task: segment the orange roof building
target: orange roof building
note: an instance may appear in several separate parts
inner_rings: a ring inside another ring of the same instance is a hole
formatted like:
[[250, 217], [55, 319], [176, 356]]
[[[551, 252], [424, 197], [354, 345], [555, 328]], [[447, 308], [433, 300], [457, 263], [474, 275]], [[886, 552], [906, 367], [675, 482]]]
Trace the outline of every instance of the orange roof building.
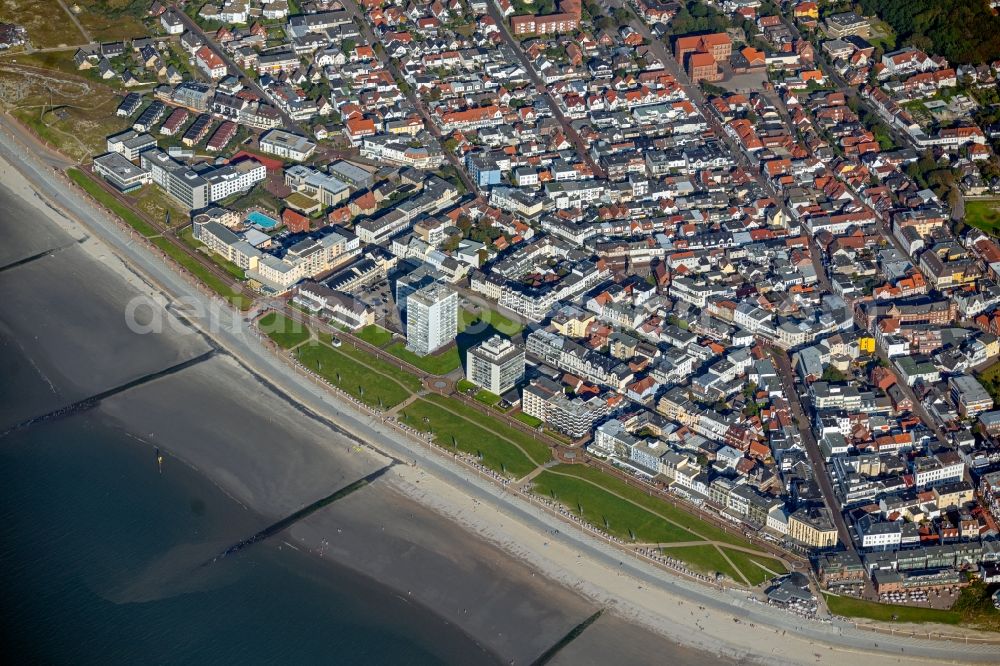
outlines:
[[710, 34], [679, 37], [675, 43], [675, 58], [683, 64], [686, 54], [699, 52], [711, 54], [716, 61], [721, 61], [729, 58], [732, 53], [732, 41], [726, 33], [714, 33]]
[[690, 54], [687, 60], [687, 71], [691, 80], [696, 83], [702, 80], [712, 82], [720, 80], [721, 77], [716, 60], [711, 53], [698, 52]]

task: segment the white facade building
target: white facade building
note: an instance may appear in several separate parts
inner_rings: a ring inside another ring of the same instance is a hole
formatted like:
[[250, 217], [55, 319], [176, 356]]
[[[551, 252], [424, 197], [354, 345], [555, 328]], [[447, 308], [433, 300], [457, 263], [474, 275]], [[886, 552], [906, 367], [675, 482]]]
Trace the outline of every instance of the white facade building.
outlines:
[[467, 380], [497, 395], [501, 395], [515, 386], [523, 379], [525, 367], [525, 352], [523, 348], [498, 335], [494, 336], [469, 349], [467, 353]]
[[407, 301], [406, 324], [407, 348], [419, 355], [430, 354], [452, 341], [457, 336], [458, 312], [458, 295], [455, 291], [440, 283], [435, 283], [421, 289], [408, 296]]
[[262, 152], [275, 155], [282, 158], [297, 161], [303, 161], [312, 155], [316, 148], [316, 144], [305, 137], [278, 129], [274, 129], [266, 133], [260, 138], [259, 145]]

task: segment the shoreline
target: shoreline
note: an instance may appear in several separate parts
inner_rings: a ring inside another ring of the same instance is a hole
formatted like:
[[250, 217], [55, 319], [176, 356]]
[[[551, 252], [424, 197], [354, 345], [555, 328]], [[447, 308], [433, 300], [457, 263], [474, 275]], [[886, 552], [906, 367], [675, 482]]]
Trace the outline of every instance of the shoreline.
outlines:
[[[532, 565], [545, 576], [609, 608], [612, 613], [652, 628], [672, 641], [720, 654], [788, 663], [815, 662], [815, 649], [829, 649], [832, 658], [845, 651], [866, 663], [885, 662], [888, 650], [834, 644], [849, 629], [839, 626], [840, 634], [829, 630], [830, 625], [800, 628], [802, 636], [783, 638], [781, 646], [772, 645], [773, 638], [753, 625], [768, 625], [780, 611], [756, 608], [728, 595], [713, 594], [637, 560], [624, 564], [622, 553], [557, 520], [449, 462], [445, 454], [416, 450], [420, 445], [397, 441], [402, 437], [318, 386], [309, 385], [277, 358], [268, 363], [262, 355], [271, 353], [253, 339], [240, 341], [237, 336], [247, 337], [245, 320], [234, 316], [230, 325], [209, 337], [287, 396], [314, 413], [379, 444], [375, 449], [409, 459], [424, 458], [421, 467], [400, 466], [390, 475], [400, 492]], [[144, 291], [174, 293], [176, 298], [211, 299], [154, 256], [141, 257], [146, 250], [124, 238], [125, 230], [97, 214], [95, 226], [82, 221], [52, 220], [63, 228], [79, 225], [102, 238], [86, 241], [109, 250]], [[953, 644], [942, 641], [922, 641], [934, 645], [909, 647], [927, 650], [926, 660], [950, 660], [946, 650]], [[984, 651], [979, 655], [966, 649], [961, 659], [986, 660], [992, 655]], [[752, 625], [732, 622], [734, 613], [757, 618]], [[17, 173], [34, 196], [26, 199], [37, 208], [37, 189]], [[7, 185], [18, 169], [8, 163], [3, 182]], [[132, 254], [138, 265], [134, 266], [120, 254]], [[689, 604], [704, 606], [696, 617]], [[71, 192], [67, 199], [84, 199], [77, 192]], [[25, 198], [25, 187], [11, 187]], [[878, 643], [864, 635], [857, 642]], [[904, 646], [906, 661], [912, 661], [912, 653]], [[469, 498], [479, 503], [469, 512]], [[266, 361], [259, 366], [244, 357]], [[75, 218], [88, 213], [82, 205]], [[86, 207], [95, 208], [93, 202], [85, 201]], [[316, 546], [303, 541], [312, 550]]]

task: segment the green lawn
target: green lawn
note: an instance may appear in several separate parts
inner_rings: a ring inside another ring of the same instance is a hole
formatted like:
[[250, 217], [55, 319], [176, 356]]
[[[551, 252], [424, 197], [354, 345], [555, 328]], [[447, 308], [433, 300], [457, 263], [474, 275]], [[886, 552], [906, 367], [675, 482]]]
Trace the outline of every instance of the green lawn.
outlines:
[[544, 464], [552, 459], [552, 452], [548, 445], [536, 439], [531, 435], [509, 426], [499, 419], [487, 416], [469, 407], [455, 399], [435, 394], [427, 395], [427, 400], [462, 416], [469, 422], [482, 426], [490, 431], [516, 443], [536, 464]]
[[996, 362], [981, 372], [977, 373], [977, 378], [983, 386], [995, 400], [1000, 399], [1000, 362]]
[[698, 540], [698, 536], [684, 528], [664, 520], [655, 514], [633, 505], [580, 479], [546, 470], [534, 478], [534, 491], [541, 495], [552, 498], [563, 504], [571, 511], [596, 527], [622, 539], [650, 543], [666, 543]]
[[758, 585], [788, 571], [781, 562], [774, 559], [751, 555], [742, 551], [727, 548], [723, 548], [723, 550], [736, 567], [740, 570], [752, 585]]
[[525, 453], [509, 442], [499, 437], [490, 429], [476, 425], [424, 399], [418, 399], [400, 412], [400, 419], [412, 427], [425, 432], [429, 431], [433, 433], [435, 443], [446, 449], [457, 449], [471, 455], [480, 457], [482, 464], [500, 473], [517, 478], [525, 476], [537, 466]]
[[465, 393], [476, 389], [478, 387], [474, 383], [466, 379], [462, 379], [457, 382], [455, 387], [458, 392]]
[[488, 406], [496, 406], [500, 401], [502, 397], [483, 389], [474, 394], [475, 399], [480, 402]]
[[[563, 464], [553, 468], [554, 471], [575, 476], [607, 489], [657, 514], [663, 518], [684, 526], [698, 538], [751, 548], [755, 547], [741, 537], [727, 532], [687, 512], [626, 483], [598, 469], [582, 465]], [[618, 498], [619, 502], [627, 503]]]
[[248, 310], [254, 301], [251, 294], [244, 294], [239, 285], [229, 283], [214, 273], [196, 259], [165, 237], [160, 236], [151, 239], [151, 242], [200, 280], [204, 284], [228, 301], [234, 306], [242, 310]]
[[965, 204], [965, 222], [970, 225], [993, 235], [1000, 235], [1000, 199], [966, 199]]
[[281, 314], [272, 311], [260, 319], [258, 323], [259, 329], [285, 350], [296, 346], [309, 339], [310, 331], [306, 326], [296, 320], [288, 318]]
[[743, 584], [743, 580], [718, 549], [713, 545], [708, 544], [704, 545], [675, 547], [663, 549], [664, 554], [674, 557], [684, 562], [692, 569], [708, 575], [720, 573], [738, 583]]
[[[231, 275], [236, 279], [241, 281], [246, 279], [245, 271], [215, 252], [205, 252], [205, 255], [214, 263]], [[201, 242], [194, 238], [193, 233], [193, 228], [189, 226], [182, 230], [176, 235], [193, 249], [199, 249], [205, 246]]]
[[[365, 365], [369, 366], [386, 377], [394, 379], [406, 386], [413, 393], [417, 392], [423, 387], [420, 379], [408, 371], [400, 368], [400, 366], [381, 359], [363, 350], [354, 347], [348, 341], [344, 340], [342, 346], [337, 351]], [[317, 335], [325, 344], [330, 345], [333, 336], [327, 333], [321, 332]]]
[[519, 412], [513, 417], [531, 427], [536, 428], [543, 423], [541, 420], [533, 416], [527, 414], [523, 412]]
[[494, 310], [485, 310], [478, 315], [469, 310], [464, 309], [459, 312], [459, 332], [463, 332], [470, 327], [489, 329], [506, 337], [512, 337], [523, 330], [523, 325], [505, 316]]
[[75, 168], [67, 169], [67, 175], [93, 198], [107, 208], [142, 235], [148, 238], [154, 236], [159, 233], [156, 229], [115, 198], [88, 174], [81, 170]]
[[927, 622], [946, 624], [959, 624], [963, 618], [957, 611], [932, 609], [918, 607], [882, 604], [844, 596], [837, 596], [824, 593], [827, 605], [831, 613], [842, 616], [863, 618], [886, 622], [918, 623]]
[[404, 342], [400, 341], [389, 346], [386, 351], [432, 375], [445, 375], [461, 366], [459, 351], [456, 346], [451, 346], [435, 354], [420, 356], [406, 349]]
[[392, 340], [393, 336], [392, 332], [375, 324], [371, 324], [354, 333], [356, 337], [374, 346], [382, 347]]
[[411, 394], [407, 389], [372, 370], [345, 353], [340, 352], [345, 348], [335, 349], [319, 342], [301, 346], [296, 349], [296, 356], [302, 365], [315, 372], [354, 397], [371, 406], [389, 408], [406, 400]]

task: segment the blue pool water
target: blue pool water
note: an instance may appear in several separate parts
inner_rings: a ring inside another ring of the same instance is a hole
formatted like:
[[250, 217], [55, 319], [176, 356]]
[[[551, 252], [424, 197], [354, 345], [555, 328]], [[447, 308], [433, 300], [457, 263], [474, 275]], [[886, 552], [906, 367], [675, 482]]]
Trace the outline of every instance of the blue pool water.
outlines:
[[258, 211], [253, 211], [248, 214], [248, 221], [253, 225], [263, 230], [271, 230], [277, 226], [278, 222], [270, 217]]

